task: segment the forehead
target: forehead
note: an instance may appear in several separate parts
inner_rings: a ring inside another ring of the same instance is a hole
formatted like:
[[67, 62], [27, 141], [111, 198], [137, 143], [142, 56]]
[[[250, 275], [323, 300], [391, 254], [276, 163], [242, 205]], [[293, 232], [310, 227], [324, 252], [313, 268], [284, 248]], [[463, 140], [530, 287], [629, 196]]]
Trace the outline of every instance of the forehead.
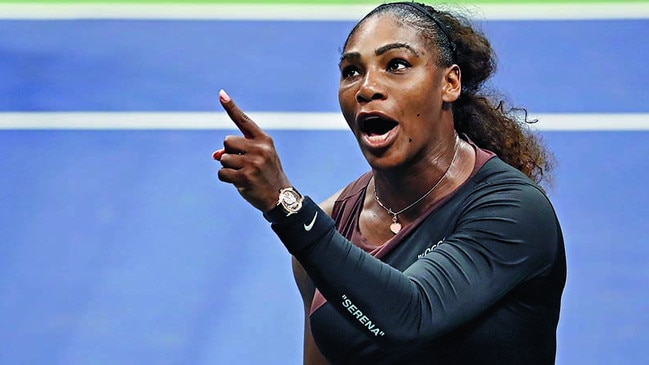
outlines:
[[397, 43], [405, 43], [419, 51], [423, 51], [426, 47], [426, 43], [420, 31], [409, 24], [400, 20], [392, 14], [388, 13], [383, 13], [366, 18], [351, 36], [343, 52], [359, 52], [363, 53], [364, 50], [373, 52], [373, 50], [386, 44]]

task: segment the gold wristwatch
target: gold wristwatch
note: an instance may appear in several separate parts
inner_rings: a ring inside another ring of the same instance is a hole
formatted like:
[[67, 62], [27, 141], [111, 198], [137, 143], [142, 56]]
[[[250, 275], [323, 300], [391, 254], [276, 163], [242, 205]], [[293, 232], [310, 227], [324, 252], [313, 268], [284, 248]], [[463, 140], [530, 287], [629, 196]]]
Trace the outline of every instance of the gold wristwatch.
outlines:
[[263, 214], [266, 219], [267, 220], [272, 223], [279, 221], [281, 219], [296, 213], [301, 209], [304, 198], [293, 186], [284, 188], [279, 190], [279, 198], [276, 207]]

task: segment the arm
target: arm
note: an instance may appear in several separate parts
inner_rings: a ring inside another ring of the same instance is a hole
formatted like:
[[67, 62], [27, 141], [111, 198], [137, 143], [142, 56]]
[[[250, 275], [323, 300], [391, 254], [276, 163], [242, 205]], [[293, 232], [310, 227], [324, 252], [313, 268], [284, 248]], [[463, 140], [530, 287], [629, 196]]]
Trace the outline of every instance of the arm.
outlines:
[[[309, 315], [313, 297], [315, 292], [315, 286], [310, 278], [300, 263], [292, 256], [292, 267], [295, 280], [303, 301], [304, 307], [304, 338], [303, 361], [304, 365], [328, 365], [327, 361], [318, 349], [311, 332]], [[339, 191], [320, 204], [321, 209], [327, 214], [331, 214], [335, 200], [340, 195]]]
[[[547, 270], [553, 261], [557, 247], [557, 225], [552, 208], [543, 194], [532, 186], [517, 184], [505, 188], [497, 186], [487, 187], [466, 206], [455, 233], [435, 250], [402, 272], [374, 258], [353, 245], [335, 231], [332, 220], [322, 214], [315, 204], [308, 202], [299, 213], [273, 225], [274, 229], [291, 253], [299, 260], [319, 289], [332, 305], [361, 330], [367, 333], [385, 348], [410, 345], [429, 340], [458, 327], [476, 317], [522, 282]], [[309, 222], [317, 211], [319, 217], [310, 233], [303, 230], [303, 222]], [[367, 324], [370, 320], [380, 331], [372, 332]]]
[[[211, 157], [221, 163], [222, 167], [218, 172], [219, 179], [235, 186], [242, 197], [252, 205], [263, 212], [267, 211], [275, 207], [280, 189], [291, 185], [284, 173], [271, 138], [252, 121], [246, 114], [242, 112], [222, 89], [219, 94], [219, 99], [223, 107], [238, 129], [242, 132], [243, 136], [227, 136], [224, 141], [223, 148], [216, 150]], [[297, 261], [293, 259], [293, 269], [296, 282], [303, 300], [305, 315], [304, 338], [304, 363], [310, 365], [327, 365], [327, 362], [316, 346], [310, 329], [309, 312], [315, 290], [313, 283], [302, 267]], [[330, 212], [336, 197], [334, 196], [323, 203], [323, 211]]]
[[304, 326], [303, 349], [303, 365], [327, 365], [329, 364], [319, 350], [315, 342], [311, 331], [309, 314], [312, 301], [315, 290], [315, 286], [304, 269], [298, 261], [293, 256], [292, 261], [293, 273], [304, 304]]

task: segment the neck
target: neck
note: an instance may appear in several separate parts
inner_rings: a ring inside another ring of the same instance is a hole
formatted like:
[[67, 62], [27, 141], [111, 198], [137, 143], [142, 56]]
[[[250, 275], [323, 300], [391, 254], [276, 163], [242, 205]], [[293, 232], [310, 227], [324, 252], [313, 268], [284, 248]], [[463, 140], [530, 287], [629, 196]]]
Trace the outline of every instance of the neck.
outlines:
[[449, 144], [443, 151], [437, 153], [436, 157], [412, 167], [385, 171], [374, 171], [374, 190], [377, 196], [377, 202], [387, 211], [407, 215], [417, 212], [437, 196], [443, 195], [444, 188], [453, 182], [448, 180], [449, 175], [456, 175], [454, 171], [462, 141], [456, 135], [453, 143]]

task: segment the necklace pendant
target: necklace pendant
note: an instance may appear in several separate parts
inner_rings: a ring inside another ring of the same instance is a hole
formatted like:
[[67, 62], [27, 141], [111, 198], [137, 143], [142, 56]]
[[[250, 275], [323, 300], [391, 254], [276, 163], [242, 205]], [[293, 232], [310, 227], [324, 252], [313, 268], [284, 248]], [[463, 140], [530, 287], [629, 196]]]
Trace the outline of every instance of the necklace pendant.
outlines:
[[390, 230], [394, 235], [398, 234], [402, 227], [400, 223], [396, 222], [393, 222], [390, 226]]

